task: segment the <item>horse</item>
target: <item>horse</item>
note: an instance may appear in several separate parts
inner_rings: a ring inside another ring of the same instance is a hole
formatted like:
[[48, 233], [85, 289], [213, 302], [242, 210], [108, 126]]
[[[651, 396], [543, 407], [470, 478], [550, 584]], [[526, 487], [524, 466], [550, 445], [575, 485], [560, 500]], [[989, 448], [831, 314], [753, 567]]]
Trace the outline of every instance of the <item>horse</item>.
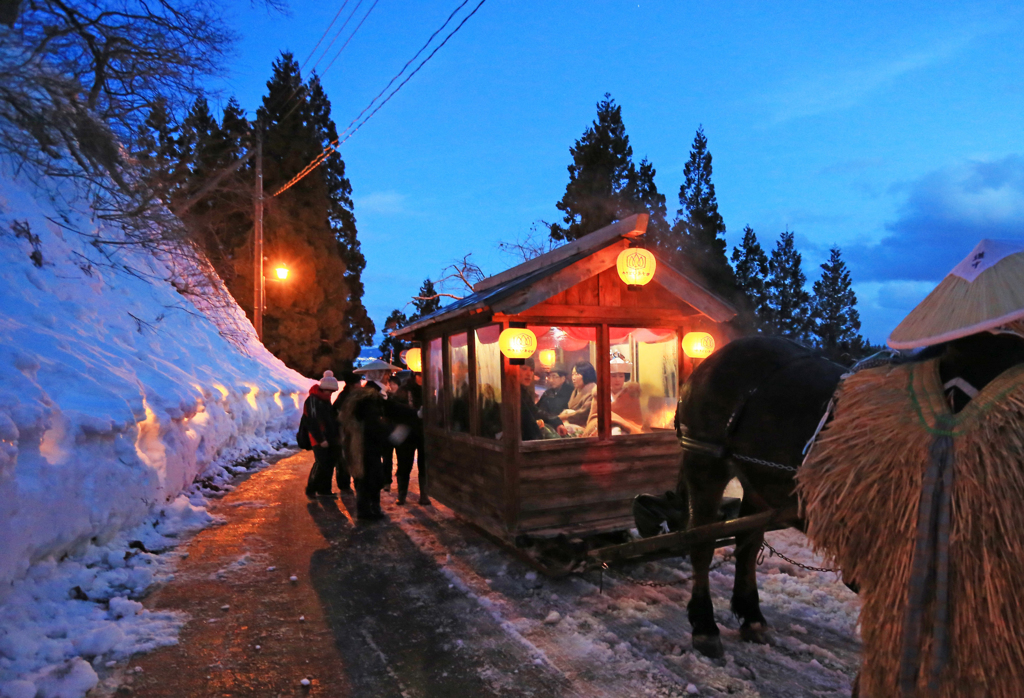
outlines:
[[[716, 522], [726, 486], [735, 476], [744, 488], [738, 515], [742, 517], [774, 509], [788, 514], [781, 524], [805, 528], [797, 516], [794, 476], [802, 460], [805, 447], [818, 428], [832, 396], [846, 368], [787, 338], [755, 336], [734, 340], [702, 362], [681, 388], [674, 425], [684, 449], [681, 455], [677, 495], [680, 500], [688, 503], [688, 525], [692, 528]], [[756, 560], [766, 532], [762, 529], [736, 535], [734, 585], [730, 608], [741, 619], [741, 639], [757, 643], [767, 643], [767, 623], [760, 609], [756, 578]], [[724, 654], [710, 594], [709, 571], [715, 548], [714, 542], [694, 546], [689, 552], [694, 571], [691, 599], [687, 606], [694, 649], [715, 659]]]

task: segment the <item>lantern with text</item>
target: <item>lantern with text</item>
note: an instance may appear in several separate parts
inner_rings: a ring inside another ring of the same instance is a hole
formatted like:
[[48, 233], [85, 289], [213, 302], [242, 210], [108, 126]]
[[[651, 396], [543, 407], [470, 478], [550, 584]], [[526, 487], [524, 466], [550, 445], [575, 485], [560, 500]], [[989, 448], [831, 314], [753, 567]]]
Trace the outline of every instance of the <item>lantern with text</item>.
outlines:
[[509, 327], [501, 332], [499, 339], [499, 346], [501, 353], [509, 359], [511, 365], [523, 365], [526, 358], [532, 356], [537, 347], [537, 339], [535, 334], [525, 327], [521, 328]]
[[638, 290], [652, 280], [656, 269], [656, 259], [650, 251], [640, 247], [631, 247], [620, 252], [617, 258], [617, 270], [622, 281], [626, 283], [629, 290]]
[[538, 352], [538, 360], [541, 366], [546, 370], [550, 370], [555, 364], [557, 360], [557, 353], [555, 349], [545, 349]]
[[403, 360], [405, 361], [407, 368], [415, 373], [422, 373], [422, 358], [421, 349], [414, 347], [406, 351]]
[[287, 279], [289, 275], [289, 270], [287, 266], [281, 265], [277, 267], [276, 266], [275, 271], [277, 279], [282, 281]]
[[692, 359], [704, 359], [711, 355], [715, 349], [715, 340], [711, 334], [704, 332], [690, 332], [685, 334], [682, 340], [682, 348], [686, 356]]

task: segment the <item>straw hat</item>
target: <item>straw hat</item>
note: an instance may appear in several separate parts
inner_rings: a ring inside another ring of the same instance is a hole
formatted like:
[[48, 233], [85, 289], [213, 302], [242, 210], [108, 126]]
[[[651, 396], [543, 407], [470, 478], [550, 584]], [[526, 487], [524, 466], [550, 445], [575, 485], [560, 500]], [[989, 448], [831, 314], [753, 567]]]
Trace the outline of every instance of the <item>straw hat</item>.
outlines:
[[380, 359], [375, 359], [357, 369], [354, 370], [353, 373], [364, 373], [372, 371], [397, 371], [402, 370], [400, 367], [394, 366]]
[[986, 240], [981, 241], [920, 304], [911, 311], [889, 336], [888, 343], [893, 349], [906, 350], [942, 343], [977, 333], [991, 330], [1024, 317], [1024, 241]]

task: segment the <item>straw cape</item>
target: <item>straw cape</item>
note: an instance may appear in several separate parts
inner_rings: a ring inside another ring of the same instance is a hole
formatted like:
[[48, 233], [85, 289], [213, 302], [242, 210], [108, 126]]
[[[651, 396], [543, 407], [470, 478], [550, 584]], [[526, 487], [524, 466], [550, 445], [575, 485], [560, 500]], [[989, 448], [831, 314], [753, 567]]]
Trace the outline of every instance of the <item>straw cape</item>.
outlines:
[[1017, 241], [986, 240], [981, 241], [970, 254], [951, 271], [945, 278], [893, 331], [888, 340], [889, 347], [900, 350], [913, 349], [949, 341], [980, 332], [991, 330], [1024, 317], [1024, 243]]
[[837, 393], [833, 420], [822, 432], [796, 477], [812, 543], [861, 586], [863, 657], [859, 695], [874, 698], [901, 696], [1010, 698], [1021, 695], [1024, 678], [1024, 364], [1013, 367], [985, 386], [962, 411], [953, 415], [944, 398], [937, 359], [864, 370], [845, 378]]

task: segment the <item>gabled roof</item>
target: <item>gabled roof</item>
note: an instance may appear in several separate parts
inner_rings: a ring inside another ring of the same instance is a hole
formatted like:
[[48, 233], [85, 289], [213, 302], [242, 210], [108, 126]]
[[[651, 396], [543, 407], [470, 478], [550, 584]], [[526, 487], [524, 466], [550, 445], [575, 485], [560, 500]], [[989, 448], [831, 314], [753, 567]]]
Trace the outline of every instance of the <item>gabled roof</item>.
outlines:
[[[395, 337], [405, 338], [428, 326], [485, 310], [515, 315], [614, 265], [619, 252], [628, 247], [630, 241], [646, 233], [648, 214], [636, 214], [493, 276], [474, 284], [474, 293], [443, 308], [393, 333]], [[716, 322], [727, 322], [736, 315], [736, 309], [689, 276], [671, 267], [659, 259], [654, 281], [681, 300]]]

